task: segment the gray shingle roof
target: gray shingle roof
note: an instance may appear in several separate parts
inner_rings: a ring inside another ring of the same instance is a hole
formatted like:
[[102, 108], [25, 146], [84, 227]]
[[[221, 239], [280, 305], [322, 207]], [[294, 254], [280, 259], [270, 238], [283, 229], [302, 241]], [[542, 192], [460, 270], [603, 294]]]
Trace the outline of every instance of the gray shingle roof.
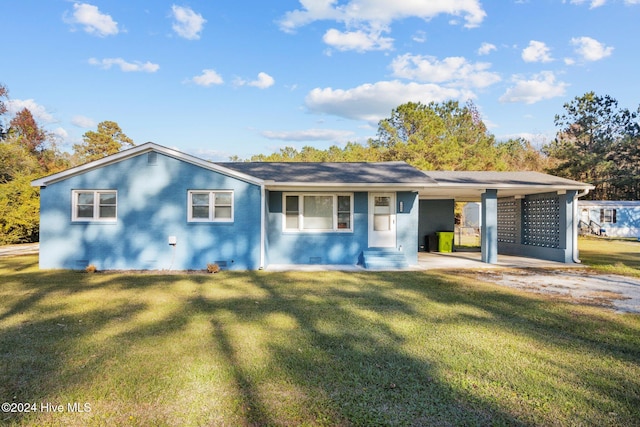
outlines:
[[267, 181], [273, 181], [277, 183], [315, 183], [338, 184], [342, 183], [357, 184], [409, 184], [422, 185], [435, 184], [434, 180], [415, 168], [404, 162], [331, 162], [314, 163], [298, 162], [223, 162], [218, 165]]
[[582, 188], [589, 185], [580, 182], [542, 173], [529, 171], [519, 172], [470, 171], [425, 171], [424, 173], [441, 185], [478, 185], [486, 188], [492, 186], [556, 186], [572, 188], [577, 187]]

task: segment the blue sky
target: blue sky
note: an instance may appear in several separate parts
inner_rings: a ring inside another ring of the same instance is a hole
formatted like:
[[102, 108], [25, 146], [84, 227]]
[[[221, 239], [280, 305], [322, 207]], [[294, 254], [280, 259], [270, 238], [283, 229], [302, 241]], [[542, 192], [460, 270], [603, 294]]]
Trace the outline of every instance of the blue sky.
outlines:
[[640, 0], [308, 0], [246, 1], [239, 0], [135, 1], [0, 0], [2, 53], [0, 80], [9, 89], [11, 112], [27, 106], [46, 129], [56, 134], [61, 148], [67, 150], [103, 120], [115, 121], [138, 144], [151, 141], [212, 160], [226, 160], [232, 155], [268, 154], [284, 146], [325, 148], [350, 141], [363, 142], [376, 135], [378, 120], [389, 116], [393, 108], [408, 101], [474, 100], [491, 132], [501, 139], [522, 136], [538, 144], [554, 139], [554, 116], [563, 112], [563, 104], [590, 91], [616, 98], [622, 107], [637, 109], [640, 99], [638, 80], [638, 53]]

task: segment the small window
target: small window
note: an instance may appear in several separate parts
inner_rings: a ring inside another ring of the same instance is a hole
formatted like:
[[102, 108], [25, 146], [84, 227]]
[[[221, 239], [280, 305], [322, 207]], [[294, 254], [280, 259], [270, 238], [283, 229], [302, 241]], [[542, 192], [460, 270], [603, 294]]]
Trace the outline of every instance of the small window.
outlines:
[[289, 195], [285, 197], [285, 229], [299, 229], [299, 196], [295, 195]]
[[600, 222], [603, 223], [615, 223], [617, 222], [616, 213], [616, 209], [601, 209], [600, 214]]
[[73, 199], [72, 206], [73, 211], [72, 216], [72, 221], [115, 221], [117, 218], [117, 192], [114, 190], [74, 190], [72, 194]]
[[233, 210], [233, 191], [203, 190], [194, 190], [188, 192], [188, 221], [193, 222], [232, 222], [234, 213]]
[[353, 213], [353, 198], [352, 194], [303, 193], [301, 194], [284, 194], [284, 212], [283, 227], [285, 231], [307, 231], [312, 232], [335, 231], [340, 231], [347, 232], [352, 231]]
[[351, 229], [351, 196], [339, 195], [337, 197], [338, 201], [337, 222], [337, 229]]

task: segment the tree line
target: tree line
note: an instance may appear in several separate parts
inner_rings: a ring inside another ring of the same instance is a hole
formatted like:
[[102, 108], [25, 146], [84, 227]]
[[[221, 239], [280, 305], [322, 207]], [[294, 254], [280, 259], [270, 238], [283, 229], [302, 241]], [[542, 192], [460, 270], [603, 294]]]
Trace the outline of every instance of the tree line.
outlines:
[[409, 102], [392, 110], [391, 116], [380, 121], [378, 125], [377, 136], [368, 140], [365, 144], [351, 142], [342, 147], [334, 145], [325, 150], [321, 150], [308, 146], [298, 150], [293, 147], [286, 147], [273, 154], [252, 156], [249, 161], [307, 161], [312, 162], [334, 161], [404, 161], [422, 170], [467, 170], [472, 171], [493, 170], [497, 171], [518, 170], [532, 170], [541, 171], [548, 167], [549, 159], [541, 151], [534, 148], [530, 142], [522, 138], [499, 141], [488, 130], [474, 104], [470, 101], [463, 105], [456, 101], [426, 104]]
[[116, 153], [122, 149], [134, 145], [133, 141], [125, 135], [115, 122], [105, 121], [98, 124], [96, 131], [88, 131], [83, 136], [83, 142], [74, 145], [72, 153], [61, 151], [56, 143], [56, 138], [52, 133], [47, 131], [38, 123], [29, 109], [23, 108], [8, 120], [8, 124], [3, 120], [8, 111], [7, 104], [9, 92], [6, 86], [0, 84], [0, 245], [7, 244], [33, 242], [38, 241], [39, 233], [39, 189], [30, 185], [32, 180]]
[[609, 96], [600, 96], [590, 92], [563, 105], [566, 112], [555, 116], [555, 125], [559, 128], [555, 140], [543, 147], [543, 152], [554, 161], [548, 172], [564, 177], [593, 184], [595, 188], [588, 196], [594, 200], [640, 200], [640, 124], [639, 120], [640, 106], [634, 111], [619, 106], [617, 100]]
[[[343, 146], [335, 145], [323, 150], [308, 146], [302, 148], [286, 147], [274, 153], [255, 155], [245, 161], [305, 162], [404, 161], [422, 170], [515, 171], [539, 171], [593, 184], [597, 188], [587, 197], [599, 200], [636, 200], [640, 198], [640, 107], [634, 111], [620, 107], [615, 99], [589, 92], [564, 104], [564, 112], [555, 116], [554, 123], [558, 130], [554, 141], [537, 148], [524, 138], [515, 138], [499, 142], [485, 125], [477, 108], [472, 102], [447, 101], [440, 103], [405, 103], [393, 109], [390, 116], [379, 122], [376, 136], [365, 143], [350, 142]], [[113, 120], [98, 123], [96, 131], [88, 131], [82, 137], [82, 142], [74, 145], [71, 153], [58, 149], [54, 135], [44, 129], [25, 107], [6, 122], [8, 89], [0, 83], [0, 245], [37, 241], [39, 225], [39, 189], [30, 186], [32, 180], [116, 153], [135, 144]], [[235, 155], [231, 160], [242, 161]]]

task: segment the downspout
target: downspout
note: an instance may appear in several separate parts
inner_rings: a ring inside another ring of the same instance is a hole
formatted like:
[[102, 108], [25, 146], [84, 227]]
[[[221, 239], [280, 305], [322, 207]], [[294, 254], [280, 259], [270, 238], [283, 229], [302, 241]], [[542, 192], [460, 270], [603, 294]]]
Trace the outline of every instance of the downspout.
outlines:
[[265, 232], [266, 234], [265, 225], [266, 221], [265, 220], [266, 202], [265, 191], [265, 187], [264, 183], [260, 184], [261, 195], [261, 199], [260, 230], [260, 260], [259, 269], [262, 270], [265, 268]]
[[573, 205], [573, 223], [574, 221], [573, 230], [573, 243], [572, 258], [574, 263], [581, 263], [581, 261], [578, 257], [578, 198], [585, 196], [589, 193], [589, 189], [587, 189], [582, 192], [578, 193], [574, 196]]

